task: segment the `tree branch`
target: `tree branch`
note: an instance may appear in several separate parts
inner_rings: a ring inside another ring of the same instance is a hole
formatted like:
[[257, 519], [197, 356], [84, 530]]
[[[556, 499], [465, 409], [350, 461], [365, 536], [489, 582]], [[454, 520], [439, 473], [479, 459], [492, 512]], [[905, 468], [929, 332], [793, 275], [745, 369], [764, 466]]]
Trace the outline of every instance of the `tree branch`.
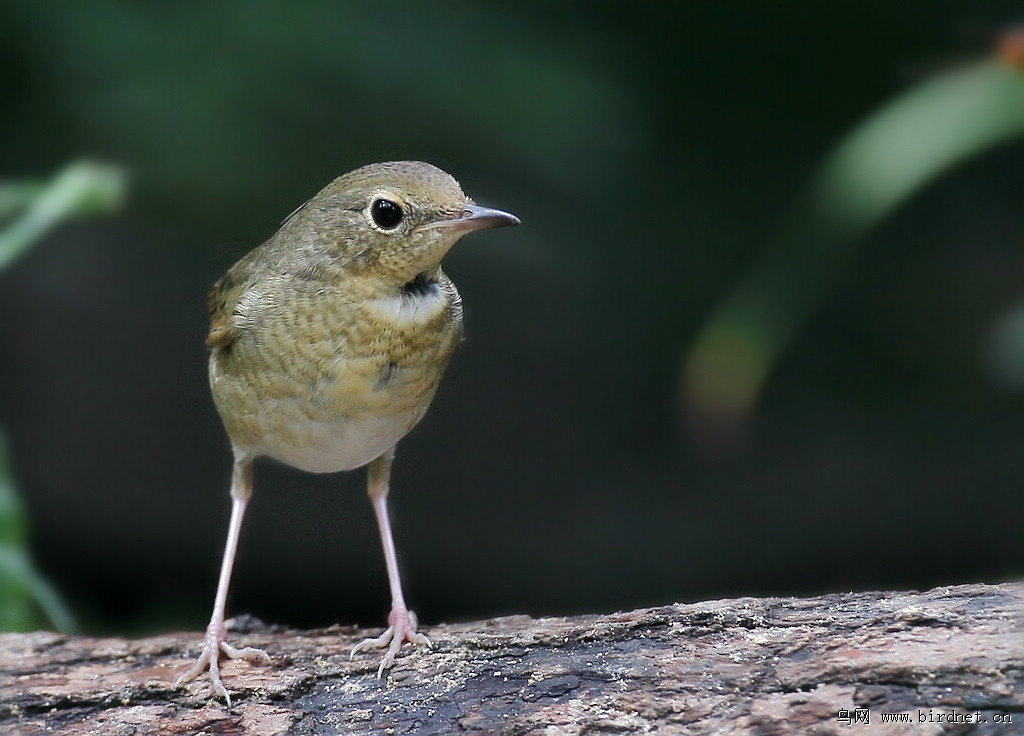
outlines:
[[[947, 586], [926, 592], [838, 594], [806, 599], [741, 599], [682, 604], [609, 615], [537, 619], [521, 616], [426, 628], [435, 650], [406, 649], [383, 683], [375, 680], [377, 657], [366, 653], [349, 662], [348, 650], [369, 632], [346, 627], [297, 632], [238, 619], [233, 644], [265, 648], [275, 660], [272, 666], [236, 661], [223, 662], [224, 681], [235, 697], [231, 711], [214, 698], [205, 677], [177, 691], [171, 684], [190, 664], [202, 638], [199, 633], [179, 633], [139, 640], [66, 637], [51, 633], [0, 635], [0, 734], [236, 734], [272, 736], [279, 734], [474, 733], [478, 734], [713, 733], [801, 734], [842, 732], [848, 715], [852, 734], [941, 732], [1024, 733], [1024, 585]], [[883, 714], [908, 714], [903, 725], [882, 725]]]

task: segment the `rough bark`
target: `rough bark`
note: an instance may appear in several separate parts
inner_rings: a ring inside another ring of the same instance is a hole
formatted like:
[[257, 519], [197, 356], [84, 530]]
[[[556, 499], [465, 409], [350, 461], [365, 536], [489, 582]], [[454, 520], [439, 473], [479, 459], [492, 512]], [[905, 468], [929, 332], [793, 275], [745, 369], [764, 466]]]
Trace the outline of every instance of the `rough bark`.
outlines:
[[[806, 599], [737, 599], [660, 607], [610, 615], [537, 619], [521, 616], [427, 628], [434, 651], [407, 648], [383, 683], [376, 680], [377, 655], [363, 653], [350, 662], [347, 651], [367, 632], [345, 627], [295, 632], [242, 621], [233, 643], [264, 648], [274, 657], [273, 665], [226, 661], [222, 673], [235, 698], [231, 710], [214, 698], [206, 678], [176, 690], [171, 684], [190, 664], [201, 637], [196, 633], [178, 633], [138, 640], [67, 637], [51, 633], [0, 635], [0, 733], [5, 734], [280, 734], [598, 734], [602, 733], [719, 734], [821, 734], [1024, 733], [1024, 585], [1008, 584], [946, 587], [924, 592], [838, 594]], [[895, 725], [882, 720], [887, 713], [908, 713], [909, 722]], [[853, 725], [839, 718], [845, 708]]]

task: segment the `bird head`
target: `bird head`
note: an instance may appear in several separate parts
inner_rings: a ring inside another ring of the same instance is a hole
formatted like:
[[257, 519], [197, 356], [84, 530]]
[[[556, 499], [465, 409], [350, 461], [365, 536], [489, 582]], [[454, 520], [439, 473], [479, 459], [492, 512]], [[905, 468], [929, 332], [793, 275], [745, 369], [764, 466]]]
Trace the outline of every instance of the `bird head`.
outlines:
[[441, 169], [423, 162], [404, 161], [372, 164], [355, 170], [336, 179], [293, 214], [282, 230], [291, 229], [301, 235], [300, 240], [317, 249], [322, 249], [349, 274], [368, 274], [401, 284], [437, 269], [442, 259], [461, 236], [473, 230], [519, 224], [519, 219], [506, 212], [477, 205], [464, 194], [457, 181]]

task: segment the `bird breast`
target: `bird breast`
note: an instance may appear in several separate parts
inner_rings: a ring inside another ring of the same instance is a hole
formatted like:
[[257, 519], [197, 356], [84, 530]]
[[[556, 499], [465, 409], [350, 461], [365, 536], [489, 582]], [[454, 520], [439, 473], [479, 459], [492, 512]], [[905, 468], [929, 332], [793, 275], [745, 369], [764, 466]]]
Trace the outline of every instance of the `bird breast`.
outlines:
[[214, 400], [237, 453], [254, 456], [266, 455], [308, 472], [332, 472], [360, 467], [392, 448], [426, 413], [451, 354], [461, 335], [461, 305], [454, 287], [448, 279], [432, 288], [362, 300], [318, 299], [321, 309], [309, 309], [302, 294], [282, 293], [249, 314], [247, 326], [232, 344], [211, 351], [209, 375]]

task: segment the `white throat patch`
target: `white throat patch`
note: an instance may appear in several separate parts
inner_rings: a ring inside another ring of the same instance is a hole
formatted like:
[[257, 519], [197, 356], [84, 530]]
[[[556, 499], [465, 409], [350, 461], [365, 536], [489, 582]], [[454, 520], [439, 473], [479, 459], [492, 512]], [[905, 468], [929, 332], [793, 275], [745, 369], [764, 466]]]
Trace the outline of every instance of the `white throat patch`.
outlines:
[[444, 309], [448, 302], [448, 298], [444, 291], [436, 285], [422, 293], [409, 293], [375, 299], [368, 302], [368, 307], [377, 317], [401, 326], [406, 326], [425, 323], [438, 316]]

